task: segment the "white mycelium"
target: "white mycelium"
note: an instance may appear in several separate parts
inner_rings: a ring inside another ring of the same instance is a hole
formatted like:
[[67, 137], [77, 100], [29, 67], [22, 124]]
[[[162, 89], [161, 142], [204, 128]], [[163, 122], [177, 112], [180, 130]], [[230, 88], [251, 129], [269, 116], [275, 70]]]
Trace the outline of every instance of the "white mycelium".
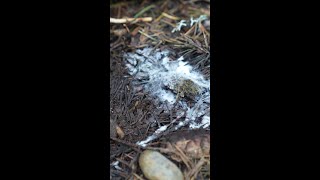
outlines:
[[[179, 124], [175, 128], [177, 129], [188, 124], [190, 129], [199, 128], [208, 128], [210, 125], [210, 80], [206, 80], [201, 73], [194, 70], [192, 66], [185, 62], [183, 56], [175, 60], [169, 58], [169, 51], [150, 48], [145, 48], [132, 53], [126, 53], [124, 57], [129, 74], [135, 78], [134, 85], [137, 86], [143, 86], [143, 90], [147, 92], [159, 100], [161, 103], [160, 107], [169, 107], [171, 110], [176, 102], [178, 107], [186, 111], [186, 118], [183, 120], [181, 119]], [[179, 98], [177, 103], [177, 92], [174, 91], [174, 87], [183, 80], [188, 80], [193, 82], [198, 88], [198, 95], [194, 96], [194, 101], [190, 108], [185, 98]], [[143, 141], [136, 143], [143, 146], [148, 142], [153, 140], [159, 132], [155, 132], [155, 134]], [[165, 131], [164, 127], [160, 127], [157, 131]]]
[[[190, 27], [197, 23], [201, 23], [203, 21], [208, 19], [209, 18], [205, 15], [201, 15], [199, 18], [195, 19], [194, 20], [192, 16], [190, 19]], [[187, 20], [182, 20], [178, 22], [176, 26], [172, 31], [172, 33], [176, 32], [177, 31], [181, 31], [181, 29], [183, 26], [187, 26]]]

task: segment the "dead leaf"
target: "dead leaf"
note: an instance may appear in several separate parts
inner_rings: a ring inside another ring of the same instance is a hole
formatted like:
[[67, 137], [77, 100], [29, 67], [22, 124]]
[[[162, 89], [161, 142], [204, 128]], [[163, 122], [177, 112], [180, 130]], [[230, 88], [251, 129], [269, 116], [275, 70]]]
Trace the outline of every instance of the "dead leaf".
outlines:
[[126, 34], [127, 32], [127, 30], [125, 29], [117, 29], [112, 32], [117, 36], [122, 36]]
[[140, 27], [136, 27], [131, 33], [132, 36], [136, 36], [141, 28]]
[[123, 139], [125, 135], [125, 134], [121, 128], [117, 125], [116, 124], [116, 129], [117, 135], [121, 138], [119, 139]]

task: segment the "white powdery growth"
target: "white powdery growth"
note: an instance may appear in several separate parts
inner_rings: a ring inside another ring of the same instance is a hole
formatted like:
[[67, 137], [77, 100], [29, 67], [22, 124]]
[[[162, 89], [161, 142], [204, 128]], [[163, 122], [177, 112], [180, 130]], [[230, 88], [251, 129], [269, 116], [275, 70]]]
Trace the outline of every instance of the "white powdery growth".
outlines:
[[148, 137], [146, 140], [137, 142], [136, 144], [141, 146], [144, 147], [151, 141], [157, 138], [159, 134], [167, 129], [167, 126], [161, 126], [160, 128], [156, 130], [154, 134]]
[[193, 70], [192, 66], [188, 65], [188, 63], [183, 61], [183, 56], [176, 60], [170, 60], [168, 56], [169, 52], [165, 51], [155, 50], [152, 52], [153, 48], [145, 48], [142, 50], [137, 50], [136, 53], [127, 53], [125, 56], [126, 61], [128, 62], [127, 66], [129, 74], [135, 77], [143, 82], [146, 90], [156, 96], [163, 101], [167, 101], [171, 104], [175, 103], [175, 96], [172, 92], [167, 90], [167, 88], [173, 89], [176, 84], [183, 79], [186, 80], [190, 80], [194, 83], [200, 87], [201, 92], [210, 92], [210, 81], [205, 80], [203, 76], [199, 73]]
[[[210, 126], [210, 109], [209, 104], [204, 103], [202, 96], [192, 108], [187, 107], [187, 109], [185, 121], [180, 122], [175, 128], [176, 130], [183, 126], [184, 126], [187, 124], [189, 124], [189, 128], [191, 129], [206, 128]], [[203, 116], [202, 119], [203, 120], [199, 123], [198, 124], [195, 120], [200, 117]]]
[[[127, 53], [124, 55], [128, 72], [128, 73], [136, 79], [132, 84], [140, 85], [142, 84], [144, 90], [154, 96], [164, 104], [166, 104], [170, 110], [177, 99], [177, 94], [174, 90], [178, 83], [184, 80], [190, 80], [199, 87], [199, 94], [195, 98], [196, 104], [192, 107], [188, 107], [186, 100], [182, 98], [177, 102], [181, 109], [187, 110], [185, 121], [180, 122], [175, 129], [188, 124], [190, 129], [199, 128], [206, 128], [210, 126], [210, 115], [208, 115], [208, 111], [210, 111], [210, 81], [206, 80], [205, 79], [202, 74], [194, 70], [192, 66], [185, 62], [183, 57], [178, 58], [177, 60], [173, 60], [168, 57], [169, 51], [166, 50], [162, 51], [158, 49], [154, 50], [153, 48], [145, 48], [132, 53]], [[139, 142], [136, 144], [143, 146], [156, 138], [159, 131], [164, 131], [164, 125], [144, 141]], [[195, 120], [200, 118], [203, 117], [203, 119], [200, 123], [196, 123]]]
[[203, 128], [206, 128], [210, 126], [210, 117], [208, 116], [203, 116], [202, 122], [201, 123], [203, 124]]
[[187, 26], [186, 21], [187, 20], [181, 20], [181, 21], [177, 23], [177, 26], [172, 30], [172, 34], [173, 33], [177, 31], [180, 31], [183, 26]]
[[[195, 19], [194, 20], [192, 16], [190, 19], [190, 26], [191, 28], [194, 24], [198, 23], [201, 23], [203, 21], [208, 19], [209, 18], [205, 15], [201, 15], [199, 18]], [[182, 20], [178, 22], [176, 26], [172, 31], [172, 33], [176, 32], [177, 31], [181, 31], [181, 29], [183, 26], [187, 26], [187, 22], [186, 20]]]
[[191, 23], [190, 21], [190, 26], [193, 26], [194, 23], [200, 23], [208, 18], [207, 17], [206, 15], [201, 15], [199, 18], [195, 19], [194, 20], [192, 16], [190, 19]]
[[119, 161], [115, 161], [117, 162], [114, 162], [111, 164], [114, 168], [118, 170], [122, 170], [121, 166], [120, 168], [119, 165]]

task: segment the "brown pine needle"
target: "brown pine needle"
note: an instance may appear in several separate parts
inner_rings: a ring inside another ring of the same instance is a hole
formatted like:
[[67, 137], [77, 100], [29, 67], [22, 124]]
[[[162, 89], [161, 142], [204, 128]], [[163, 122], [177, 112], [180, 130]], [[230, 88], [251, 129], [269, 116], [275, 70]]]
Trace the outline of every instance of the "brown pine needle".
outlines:
[[181, 18], [174, 16], [170, 15], [164, 12], [162, 12], [162, 14], [163, 16], [173, 20], [178, 20]]

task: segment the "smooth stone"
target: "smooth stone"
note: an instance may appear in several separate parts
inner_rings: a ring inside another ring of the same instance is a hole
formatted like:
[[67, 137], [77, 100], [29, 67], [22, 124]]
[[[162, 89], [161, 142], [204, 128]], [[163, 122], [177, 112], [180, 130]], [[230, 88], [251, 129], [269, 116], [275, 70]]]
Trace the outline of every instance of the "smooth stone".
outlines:
[[182, 173], [178, 167], [172, 162], [160, 153], [156, 151], [146, 150], [140, 155], [139, 160], [139, 164], [142, 171], [146, 178], [150, 180], [183, 180], [184, 178]]

